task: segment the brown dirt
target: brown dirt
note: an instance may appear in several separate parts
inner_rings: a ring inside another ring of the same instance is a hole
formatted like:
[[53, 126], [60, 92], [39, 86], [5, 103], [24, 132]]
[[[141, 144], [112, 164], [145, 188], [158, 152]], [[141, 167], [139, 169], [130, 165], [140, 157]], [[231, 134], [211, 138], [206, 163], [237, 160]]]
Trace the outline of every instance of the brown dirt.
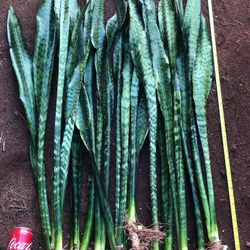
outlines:
[[[9, 55], [6, 34], [6, 17], [9, 6], [13, 6], [21, 20], [29, 47], [32, 49], [34, 37], [35, 23], [35, 14], [39, 4], [39, 0], [0, 0], [0, 98], [1, 102], [0, 109], [0, 134], [6, 140], [5, 153], [2, 149], [2, 143], [0, 148], [0, 249], [6, 249], [9, 235], [12, 228], [16, 226], [27, 226], [33, 228], [35, 235], [35, 242], [34, 249], [43, 249], [39, 218], [36, 190], [31, 173], [28, 152], [28, 134], [22, 117], [23, 111], [18, 95], [18, 89], [16, 79], [13, 72]], [[250, 71], [250, 19], [249, 15], [250, 7], [250, 0], [222, 0], [216, 2], [214, 6], [218, 47], [221, 70], [222, 87], [223, 91], [230, 152], [238, 217], [240, 237], [242, 249], [247, 249], [246, 244], [250, 239], [250, 156], [249, 150], [250, 140], [249, 126], [250, 122], [250, 91], [249, 87]], [[215, 86], [212, 92], [208, 109], [209, 135], [213, 167], [214, 183], [216, 194], [216, 202], [221, 238], [230, 248], [234, 250], [227, 189], [219, 122], [216, 92]], [[148, 153], [145, 148], [141, 156], [139, 176], [139, 194], [137, 198], [139, 206], [139, 220], [146, 225], [150, 225], [149, 193], [145, 171]], [[51, 121], [48, 126], [47, 159], [47, 166], [52, 166], [52, 134], [53, 124]], [[107, 17], [115, 10], [112, 1], [108, 0]], [[192, 240], [194, 234], [192, 229], [190, 236]], [[190, 242], [190, 250], [195, 248]], [[51, 180], [51, 169], [48, 174]], [[112, 181], [112, 188], [115, 182]]]

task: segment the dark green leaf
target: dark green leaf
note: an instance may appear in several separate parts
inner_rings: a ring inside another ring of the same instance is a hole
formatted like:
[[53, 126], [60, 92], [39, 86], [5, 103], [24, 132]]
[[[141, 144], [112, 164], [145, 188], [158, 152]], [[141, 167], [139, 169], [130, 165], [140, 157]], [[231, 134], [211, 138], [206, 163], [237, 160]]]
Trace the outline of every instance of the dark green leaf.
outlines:
[[123, 24], [126, 18], [127, 10], [127, 2], [124, 0], [117, 0], [115, 1], [116, 5], [116, 9], [117, 15], [118, 25], [120, 28]]
[[38, 116], [38, 125], [37, 148], [37, 172], [38, 176], [37, 180], [38, 184], [38, 189], [40, 204], [40, 212], [42, 219], [42, 225], [45, 237], [46, 246], [48, 250], [50, 246], [51, 229], [47, 195], [46, 188], [46, 180], [44, 160], [44, 154], [45, 136], [47, 117], [50, 94], [52, 76], [54, 65], [54, 58], [56, 42], [55, 28], [55, 20], [53, 8], [53, 0], [47, 0], [42, 2], [37, 15], [37, 30], [33, 63], [34, 79], [34, 86]]
[[[154, 69], [152, 64], [150, 51], [150, 47], [148, 43], [146, 32], [144, 31], [142, 23], [136, 7], [136, 4], [134, 0], [129, 0], [130, 22], [130, 27], [129, 32], [131, 51], [133, 60], [139, 80], [143, 83], [145, 91], [147, 102], [147, 106], [149, 118], [149, 128], [150, 150], [150, 178], [151, 196], [152, 216], [153, 226], [158, 229], [158, 218], [157, 195], [157, 188], [156, 165], [156, 148], [157, 126], [157, 109], [156, 88], [157, 80], [155, 80]], [[155, 244], [156, 250], [157, 248], [157, 244]]]
[[35, 142], [36, 134], [36, 117], [35, 100], [34, 87], [32, 75], [32, 60], [30, 55], [27, 49], [22, 33], [19, 21], [13, 9], [14, 8], [10, 8], [8, 14], [7, 28], [9, 45], [12, 62], [17, 78], [19, 86], [19, 95], [24, 107], [28, 125], [31, 136], [32, 141]]
[[141, 150], [144, 144], [146, 137], [148, 133], [149, 125], [149, 121], [147, 107], [147, 103], [146, 99], [145, 94], [143, 94], [140, 99], [138, 107], [137, 116], [137, 136], [136, 151], [139, 153]]

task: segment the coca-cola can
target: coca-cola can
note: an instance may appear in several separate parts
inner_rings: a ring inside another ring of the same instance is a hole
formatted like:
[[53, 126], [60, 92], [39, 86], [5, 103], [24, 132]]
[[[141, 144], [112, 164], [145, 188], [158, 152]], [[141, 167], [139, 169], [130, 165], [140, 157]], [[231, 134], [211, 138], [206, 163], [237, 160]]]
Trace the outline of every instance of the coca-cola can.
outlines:
[[17, 227], [13, 229], [13, 230], [10, 237], [10, 241], [7, 250], [29, 250], [32, 248], [33, 240], [33, 234], [31, 229], [23, 227]]

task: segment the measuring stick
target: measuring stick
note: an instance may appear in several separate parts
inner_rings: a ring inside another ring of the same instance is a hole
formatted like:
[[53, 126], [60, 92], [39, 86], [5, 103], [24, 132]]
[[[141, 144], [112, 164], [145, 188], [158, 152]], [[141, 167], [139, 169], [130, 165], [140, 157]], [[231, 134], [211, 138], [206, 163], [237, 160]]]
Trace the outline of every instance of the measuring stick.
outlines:
[[240, 242], [238, 228], [236, 209], [232, 177], [231, 168], [229, 154], [227, 137], [225, 121], [223, 103], [222, 92], [221, 88], [220, 75], [218, 59], [215, 34], [214, 19], [213, 13], [212, 0], [208, 0], [208, 4], [209, 16], [211, 35], [212, 41], [213, 55], [215, 72], [215, 76], [217, 91], [218, 102], [221, 128], [222, 138], [224, 153], [226, 172], [228, 188], [229, 198], [230, 203], [231, 215], [233, 229], [235, 248], [235, 250], [240, 250]]

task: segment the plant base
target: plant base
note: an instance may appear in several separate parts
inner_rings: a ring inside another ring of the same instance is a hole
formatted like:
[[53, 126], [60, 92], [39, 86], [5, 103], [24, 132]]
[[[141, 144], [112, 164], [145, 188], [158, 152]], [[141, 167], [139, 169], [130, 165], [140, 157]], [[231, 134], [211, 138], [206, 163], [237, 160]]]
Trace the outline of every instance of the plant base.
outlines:
[[127, 220], [126, 222], [125, 229], [129, 235], [129, 239], [131, 243], [131, 250], [144, 250], [148, 249], [152, 246], [155, 241], [161, 242], [164, 238], [165, 237], [165, 233], [161, 232], [160, 230], [148, 228], [144, 226], [136, 221]]
[[213, 241], [215, 242], [211, 242], [208, 247], [207, 250], [228, 250], [228, 246], [227, 245], [223, 245], [221, 241]]

